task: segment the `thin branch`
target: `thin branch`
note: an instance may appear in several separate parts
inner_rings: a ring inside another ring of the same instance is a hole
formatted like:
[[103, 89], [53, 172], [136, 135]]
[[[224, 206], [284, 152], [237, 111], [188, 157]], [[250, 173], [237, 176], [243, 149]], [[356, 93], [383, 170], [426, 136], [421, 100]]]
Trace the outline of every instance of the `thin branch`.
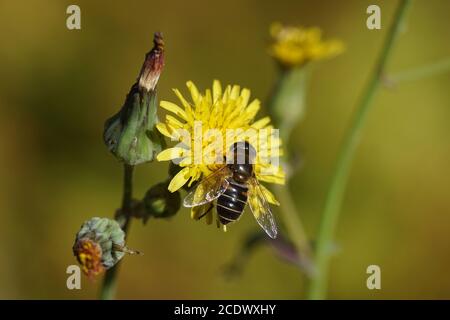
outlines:
[[[130, 165], [124, 164], [124, 176], [123, 195], [121, 213], [122, 214], [115, 218], [118, 220], [123, 217], [124, 221], [118, 221], [126, 235], [127, 233], [131, 220], [132, 214], [131, 210], [132, 208], [132, 190], [133, 172], [134, 166]], [[110, 300], [114, 299], [116, 293], [117, 283], [117, 274], [120, 262], [106, 272], [100, 294], [100, 299], [105, 300]]]
[[359, 105], [341, 146], [326, 197], [319, 229], [315, 258], [316, 274], [311, 280], [308, 294], [308, 298], [313, 299], [321, 299], [325, 298], [328, 280], [330, 253], [334, 235], [349, 174], [353, 157], [359, 141], [376, 93], [380, 85], [385, 67], [392, 51], [393, 46], [400, 32], [402, 25], [411, 2], [410, 0], [402, 0], [395, 14], [394, 20], [390, 29], [371, 78], [363, 94], [362, 99]]
[[386, 76], [386, 81], [389, 86], [393, 84], [394, 85], [398, 83], [403, 82], [419, 80], [430, 77], [450, 72], [450, 58], [446, 58], [437, 62], [429, 64], [419, 67], [408, 70], [398, 72], [391, 75]]

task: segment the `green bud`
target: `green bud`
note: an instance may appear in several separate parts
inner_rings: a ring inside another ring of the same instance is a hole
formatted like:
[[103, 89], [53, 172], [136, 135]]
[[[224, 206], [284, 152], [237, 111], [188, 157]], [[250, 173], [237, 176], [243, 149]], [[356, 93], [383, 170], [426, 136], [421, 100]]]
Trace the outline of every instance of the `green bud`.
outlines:
[[147, 162], [152, 161], [157, 153], [161, 151], [164, 146], [164, 139], [155, 126], [158, 122], [157, 111], [158, 102], [157, 97], [156, 86], [164, 64], [164, 46], [161, 34], [156, 32], [154, 40], [154, 48], [147, 54], [137, 82], [131, 88], [120, 111], [106, 121], [103, 135], [104, 141], [110, 151], [119, 159], [130, 165], [136, 165]]
[[100, 274], [104, 269], [108, 269], [115, 265], [124, 255], [127, 250], [125, 246], [125, 234], [116, 221], [111, 219], [94, 217], [84, 222], [76, 236], [75, 243], [73, 247], [74, 254], [82, 266], [85, 273], [90, 276]]
[[147, 192], [143, 200], [146, 216], [144, 219], [144, 223], [151, 216], [158, 218], [167, 218], [172, 216], [176, 214], [180, 208], [181, 204], [181, 197], [178, 191], [172, 193], [168, 191], [168, 182], [164, 182], [156, 185], [150, 188]]

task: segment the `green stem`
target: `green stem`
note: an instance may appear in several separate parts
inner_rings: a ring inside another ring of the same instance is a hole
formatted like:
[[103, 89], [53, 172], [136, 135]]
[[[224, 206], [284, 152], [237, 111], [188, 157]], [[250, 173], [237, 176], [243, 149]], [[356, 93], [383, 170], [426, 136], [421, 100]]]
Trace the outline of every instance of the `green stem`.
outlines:
[[387, 77], [387, 82], [395, 84], [401, 82], [408, 81], [412, 81], [445, 73], [450, 71], [450, 58], [448, 58], [443, 60], [427, 65], [416, 68], [409, 70], [402, 71], [391, 75]]
[[297, 123], [301, 121], [305, 112], [305, 105], [307, 85], [310, 77], [312, 66], [309, 64], [303, 66], [286, 70], [282, 70], [276, 84], [268, 106], [271, 115], [279, 130], [281, 139], [286, 142], [289, 140], [293, 129]]
[[[296, 68], [289, 70], [282, 70], [271, 97], [268, 103], [268, 109], [274, 121], [275, 126], [279, 129], [280, 137], [286, 144], [296, 123], [300, 121], [304, 115], [306, 90], [310, 72], [310, 66], [303, 66], [300, 68]], [[275, 186], [273, 189], [280, 203], [281, 217], [283, 220], [289, 238], [295, 247], [298, 254], [305, 267], [304, 271], [310, 276], [313, 272], [311, 264], [311, 252], [309, 243], [299, 214], [296, 208], [295, 202], [289, 188], [289, 181], [297, 166], [293, 163], [291, 154], [286, 150], [287, 163], [285, 167], [286, 173], [286, 186]]]
[[302, 261], [306, 272], [310, 277], [315, 273], [314, 268], [311, 262], [311, 251], [304, 227], [299, 214], [296, 208], [294, 200], [292, 198], [288, 182], [287, 185], [281, 186], [278, 185], [273, 188], [278, 200], [281, 204], [280, 209], [282, 212], [282, 217], [290, 239], [294, 245], [301, 261]]
[[[134, 166], [130, 165], [124, 164], [124, 174], [123, 195], [121, 213], [116, 219], [118, 220], [119, 217], [124, 217], [124, 221], [121, 224], [122, 228], [126, 235], [130, 224], [131, 218], [132, 194], [132, 188], [133, 172]], [[100, 299], [105, 300], [110, 300], [114, 299], [116, 291], [117, 283], [117, 275], [120, 264], [120, 262], [106, 272], [100, 294]]]
[[353, 119], [344, 139], [338, 155], [331, 181], [326, 197], [322, 215], [322, 219], [319, 228], [315, 258], [316, 274], [311, 280], [308, 294], [308, 298], [313, 299], [321, 299], [325, 298], [328, 279], [328, 273], [330, 257], [330, 249], [332, 245], [333, 238], [350, 170], [352, 160], [357, 146], [361, 136], [361, 132], [365, 124], [369, 110], [371, 109], [373, 99], [380, 85], [382, 75], [391, 52], [393, 45], [399, 34], [411, 0], [402, 0], [396, 12], [392, 26], [388, 31], [388, 34], [372, 76], [364, 92], [363, 97], [357, 109]]

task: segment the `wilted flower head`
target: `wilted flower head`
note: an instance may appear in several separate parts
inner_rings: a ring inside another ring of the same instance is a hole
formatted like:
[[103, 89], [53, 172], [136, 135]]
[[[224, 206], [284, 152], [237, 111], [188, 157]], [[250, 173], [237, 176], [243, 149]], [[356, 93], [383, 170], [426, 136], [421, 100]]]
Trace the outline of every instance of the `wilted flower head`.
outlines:
[[[218, 169], [220, 160], [222, 161], [234, 142], [246, 140], [256, 149], [257, 154], [254, 165], [255, 175], [258, 180], [273, 183], [283, 184], [285, 176], [281, 167], [270, 160], [282, 155], [281, 142], [278, 136], [278, 132], [270, 125], [270, 118], [266, 117], [255, 121], [255, 117], [260, 108], [260, 101], [256, 99], [250, 102], [250, 90], [245, 88], [241, 90], [239, 85], [227, 86], [224, 91], [219, 81], [214, 80], [212, 90], [208, 89], [201, 94], [193, 82], [188, 81], [187, 86], [190, 92], [191, 101], [186, 100], [178, 89], [173, 89], [181, 106], [168, 101], [161, 101], [160, 106], [173, 114], [166, 115], [165, 121], [157, 125], [158, 130], [173, 141], [180, 142], [177, 146], [165, 150], [157, 155], [157, 161], [175, 161], [181, 169], [173, 178], [168, 186], [169, 191], [174, 192], [186, 185], [190, 187], [193, 183], [209, 175]], [[262, 186], [267, 200], [273, 204], [279, 204], [269, 190]], [[201, 211], [205, 211], [203, 206], [192, 207], [192, 217], [201, 216]], [[207, 223], [212, 221], [211, 212], [206, 217]], [[229, 132], [234, 129], [235, 137], [230, 137]], [[196, 152], [197, 148], [201, 149], [200, 155]], [[257, 131], [256, 135], [248, 134]], [[263, 135], [267, 139], [262, 139]]]
[[147, 54], [139, 75], [138, 81], [140, 89], [148, 91], [155, 90], [157, 84], [161, 73], [164, 66], [164, 44], [162, 35], [160, 32], [156, 32], [153, 41], [154, 45], [151, 51]]
[[318, 60], [334, 56], [339, 54], [344, 51], [344, 46], [342, 42], [338, 40], [323, 40], [321, 30], [316, 27], [307, 28], [303, 27], [285, 26], [279, 23], [273, 23], [270, 28], [270, 32], [272, 39], [269, 49], [269, 53], [284, 67], [289, 68], [302, 65], [310, 61]]
[[75, 242], [73, 248], [74, 254], [81, 265], [84, 273], [91, 278], [114, 266], [124, 255], [124, 253], [129, 251], [125, 246], [125, 234], [116, 221], [111, 219], [94, 217], [84, 222], [76, 236]]

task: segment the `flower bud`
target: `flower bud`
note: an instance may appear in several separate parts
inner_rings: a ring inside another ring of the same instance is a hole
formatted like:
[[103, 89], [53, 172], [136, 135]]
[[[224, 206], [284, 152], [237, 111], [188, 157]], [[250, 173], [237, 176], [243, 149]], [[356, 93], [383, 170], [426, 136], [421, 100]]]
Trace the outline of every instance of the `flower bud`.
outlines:
[[157, 101], [156, 86], [164, 65], [164, 49], [162, 37], [161, 33], [155, 33], [154, 47], [146, 56], [137, 81], [131, 88], [120, 111], [106, 121], [103, 135], [104, 141], [110, 151], [119, 159], [130, 165], [136, 165], [153, 160], [156, 154], [160, 152], [164, 143], [163, 137], [155, 127], [158, 121], [157, 112]]
[[75, 243], [73, 247], [74, 254], [81, 265], [84, 273], [91, 278], [114, 266], [124, 255], [128, 250], [125, 246], [125, 234], [116, 221], [111, 219], [94, 217], [84, 222], [76, 236]]
[[144, 205], [147, 216], [144, 218], [144, 222], [151, 216], [158, 218], [167, 218], [172, 216], [176, 214], [180, 208], [181, 204], [181, 197], [179, 191], [173, 192], [168, 191], [168, 182], [164, 182], [156, 185], [150, 188], [147, 192], [143, 200]]

